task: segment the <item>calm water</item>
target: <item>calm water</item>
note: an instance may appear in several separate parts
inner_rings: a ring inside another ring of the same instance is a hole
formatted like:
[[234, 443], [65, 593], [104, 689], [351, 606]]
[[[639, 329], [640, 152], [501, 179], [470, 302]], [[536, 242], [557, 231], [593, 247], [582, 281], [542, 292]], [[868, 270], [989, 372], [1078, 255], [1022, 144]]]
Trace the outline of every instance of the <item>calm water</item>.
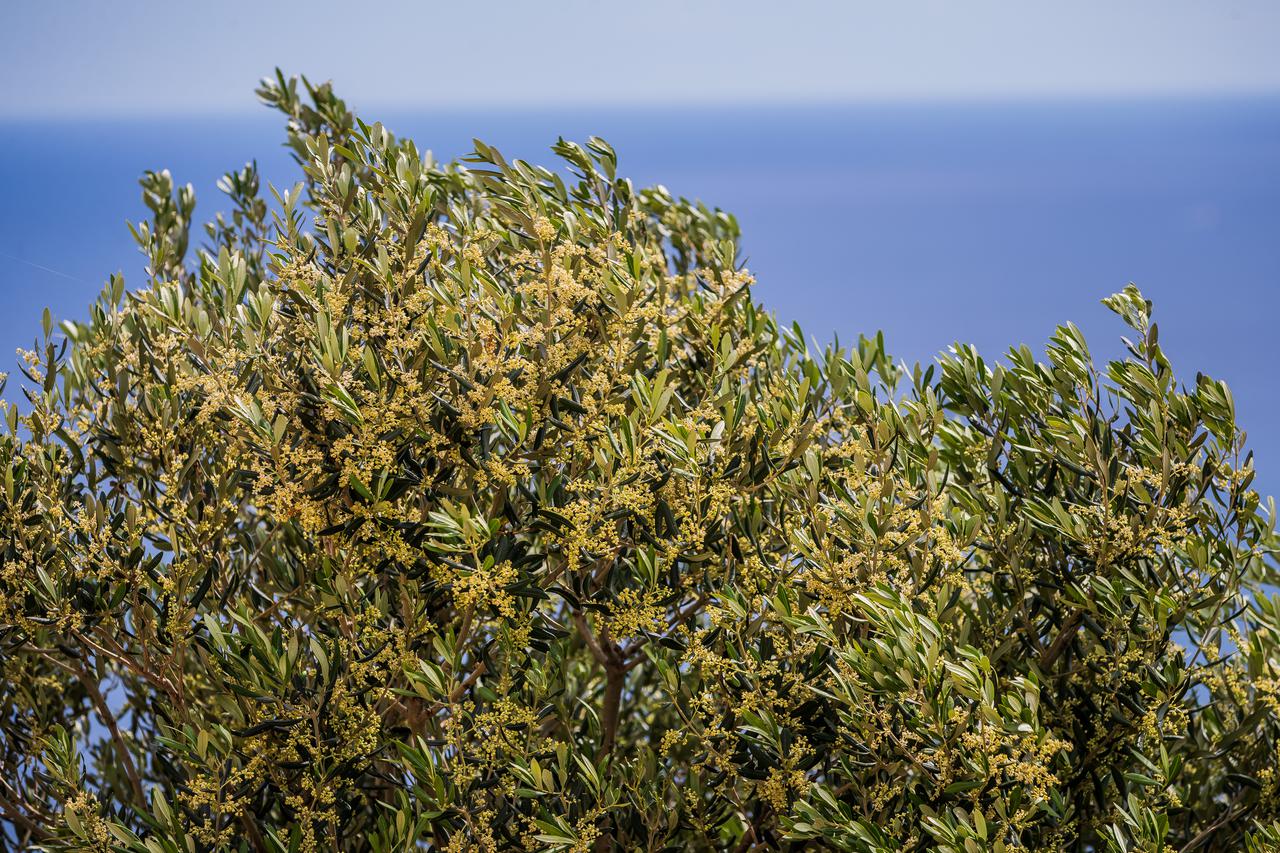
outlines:
[[[1100, 354], [1114, 354], [1123, 328], [1097, 301], [1132, 280], [1155, 302], [1162, 340], [1185, 378], [1199, 370], [1229, 380], [1259, 459], [1261, 486], [1280, 488], [1280, 400], [1276, 396], [1272, 330], [1280, 300], [1280, 99], [1250, 101], [876, 106], [383, 115], [385, 124], [445, 157], [465, 153], [476, 135], [512, 155], [549, 163], [555, 136], [603, 135], [618, 148], [624, 173], [736, 212], [743, 226], [749, 265], [759, 278], [757, 295], [786, 320], [797, 320], [817, 339], [883, 330], [895, 356], [925, 361], [956, 339], [974, 343], [991, 356], [1022, 342], [1038, 349], [1058, 322], [1081, 324]], [[10, 368], [14, 348], [31, 342], [44, 305], [60, 317], [79, 317], [111, 270], [141, 284], [141, 261], [123, 224], [143, 214], [135, 179], [144, 169], [166, 167], [195, 185], [205, 217], [221, 206], [214, 184], [221, 173], [254, 157], [278, 186], [296, 180], [275, 117], [265, 111], [257, 116], [107, 123], [53, 122], [0, 124], [5, 144], [0, 169], [5, 198], [0, 208], [0, 370]]]

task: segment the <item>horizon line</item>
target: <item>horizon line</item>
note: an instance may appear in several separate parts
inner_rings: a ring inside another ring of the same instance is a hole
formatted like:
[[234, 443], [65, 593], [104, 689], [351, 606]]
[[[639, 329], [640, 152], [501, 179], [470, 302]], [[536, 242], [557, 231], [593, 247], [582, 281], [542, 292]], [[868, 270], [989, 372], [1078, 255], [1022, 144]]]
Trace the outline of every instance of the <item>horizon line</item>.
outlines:
[[[663, 99], [604, 100], [591, 98], [556, 100], [481, 100], [397, 101], [343, 97], [355, 115], [379, 112], [401, 114], [429, 111], [460, 115], [499, 111], [515, 114], [580, 111], [615, 113], [637, 110], [651, 111], [740, 110], [748, 109], [799, 110], [820, 108], [1009, 106], [1024, 107], [1150, 103], [1202, 103], [1252, 102], [1280, 99], [1280, 85], [1221, 89], [1024, 92], [867, 94], [796, 96], [772, 94], [761, 97], [742, 96]], [[271, 114], [272, 110], [250, 93], [245, 105], [212, 104], [204, 107], [180, 106], [170, 109], [148, 107], [111, 110], [0, 111], [0, 122], [11, 123], [81, 121], [136, 121], [210, 119], [242, 119]]]

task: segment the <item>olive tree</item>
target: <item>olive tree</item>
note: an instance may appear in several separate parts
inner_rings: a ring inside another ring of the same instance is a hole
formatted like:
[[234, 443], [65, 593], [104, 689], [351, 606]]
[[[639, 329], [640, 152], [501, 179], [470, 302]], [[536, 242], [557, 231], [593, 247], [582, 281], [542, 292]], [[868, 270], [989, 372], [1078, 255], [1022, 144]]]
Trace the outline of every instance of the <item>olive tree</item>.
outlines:
[[195, 194], [161, 171], [141, 181], [151, 218], [132, 229], [147, 260], [147, 282], [133, 290], [113, 276], [84, 321], [50, 322], [21, 364], [23, 405], [5, 405], [0, 455], [0, 807], [6, 841], [17, 848], [132, 851], [491, 850], [1266, 850], [1280, 843], [1280, 617], [1271, 504], [1262, 507], [1228, 387], [1204, 375], [1179, 383], [1161, 346], [1150, 303], [1132, 286], [1104, 301], [1131, 329], [1125, 359], [1097, 365], [1078, 327], [1060, 326], [1040, 356], [1022, 346], [993, 361], [960, 344], [926, 367], [894, 363], [881, 336], [817, 348], [754, 302], [733, 216], [623, 179], [605, 141], [556, 142], [559, 170], [509, 160], [483, 142], [462, 162], [443, 163], [350, 111], [331, 89], [276, 74], [258, 94], [283, 114], [304, 181], [266, 201], [253, 164], [224, 178], [231, 211], [194, 231]]

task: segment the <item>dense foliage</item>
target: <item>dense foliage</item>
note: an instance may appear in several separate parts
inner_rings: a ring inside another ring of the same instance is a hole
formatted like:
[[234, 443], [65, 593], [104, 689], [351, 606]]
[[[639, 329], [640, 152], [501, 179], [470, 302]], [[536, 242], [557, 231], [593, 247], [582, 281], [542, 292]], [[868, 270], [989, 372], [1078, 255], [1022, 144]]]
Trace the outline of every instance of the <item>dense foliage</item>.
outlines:
[[277, 76], [259, 94], [284, 114], [305, 182], [265, 203], [253, 165], [224, 179], [233, 211], [193, 234], [194, 195], [160, 172], [142, 179], [152, 220], [134, 227], [151, 276], [141, 290], [113, 277], [85, 322], [49, 323], [23, 364], [25, 404], [5, 406], [0, 466], [0, 813], [10, 846], [116, 851], [280, 850], [1196, 850], [1275, 849], [1280, 832], [1280, 614], [1270, 509], [1261, 508], [1228, 388], [1204, 375], [1181, 386], [1161, 349], [1150, 306], [1133, 286], [1105, 301], [1132, 329], [1127, 358], [1096, 367], [1076, 326], [1059, 327], [1041, 361], [1025, 346], [994, 362], [959, 344], [927, 370], [894, 365], [879, 337], [817, 351], [753, 302], [733, 217], [618, 178], [614, 151], [601, 140], [554, 145], [573, 177], [505, 158], [480, 142], [465, 163], [438, 163], [380, 126], [357, 121], [330, 90]]

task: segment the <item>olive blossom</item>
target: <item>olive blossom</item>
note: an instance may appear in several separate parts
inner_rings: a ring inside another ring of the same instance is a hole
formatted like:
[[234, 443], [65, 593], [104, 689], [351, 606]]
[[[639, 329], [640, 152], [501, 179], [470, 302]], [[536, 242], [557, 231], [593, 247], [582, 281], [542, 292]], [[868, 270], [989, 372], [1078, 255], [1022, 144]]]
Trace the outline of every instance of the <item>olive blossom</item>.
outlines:
[[509, 160], [481, 141], [463, 162], [440, 163], [378, 124], [360, 122], [331, 90], [277, 74], [258, 94], [283, 114], [304, 181], [266, 201], [252, 163], [221, 182], [232, 209], [193, 233], [195, 193], [160, 171], [141, 180], [151, 219], [132, 228], [149, 266], [140, 288], [113, 276], [83, 322], [52, 323], [22, 362], [24, 405], [4, 404], [0, 472], [0, 830], [15, 849], [131, 851], [494, 850], [1273, 850], [1280, 844], [1280, 614], [1271, 504], [1262, 505], [1228, 387], [1203, 375], [1180, 383], [1161, 347], [1152, 307], [1132, 285], [1104, 301], [1131, 328], [1125, 359], [1097, 365], [1078, 327], [1060, 326], [1041, 357], [1022, 346], [993, 361], [958, 343], [929, 367], [895, 364], [881, 336], [818, 348], [754, 302], [733, 216], [620, 178], [614, 150], [601, 139], [554, 144], [561, 171]]

